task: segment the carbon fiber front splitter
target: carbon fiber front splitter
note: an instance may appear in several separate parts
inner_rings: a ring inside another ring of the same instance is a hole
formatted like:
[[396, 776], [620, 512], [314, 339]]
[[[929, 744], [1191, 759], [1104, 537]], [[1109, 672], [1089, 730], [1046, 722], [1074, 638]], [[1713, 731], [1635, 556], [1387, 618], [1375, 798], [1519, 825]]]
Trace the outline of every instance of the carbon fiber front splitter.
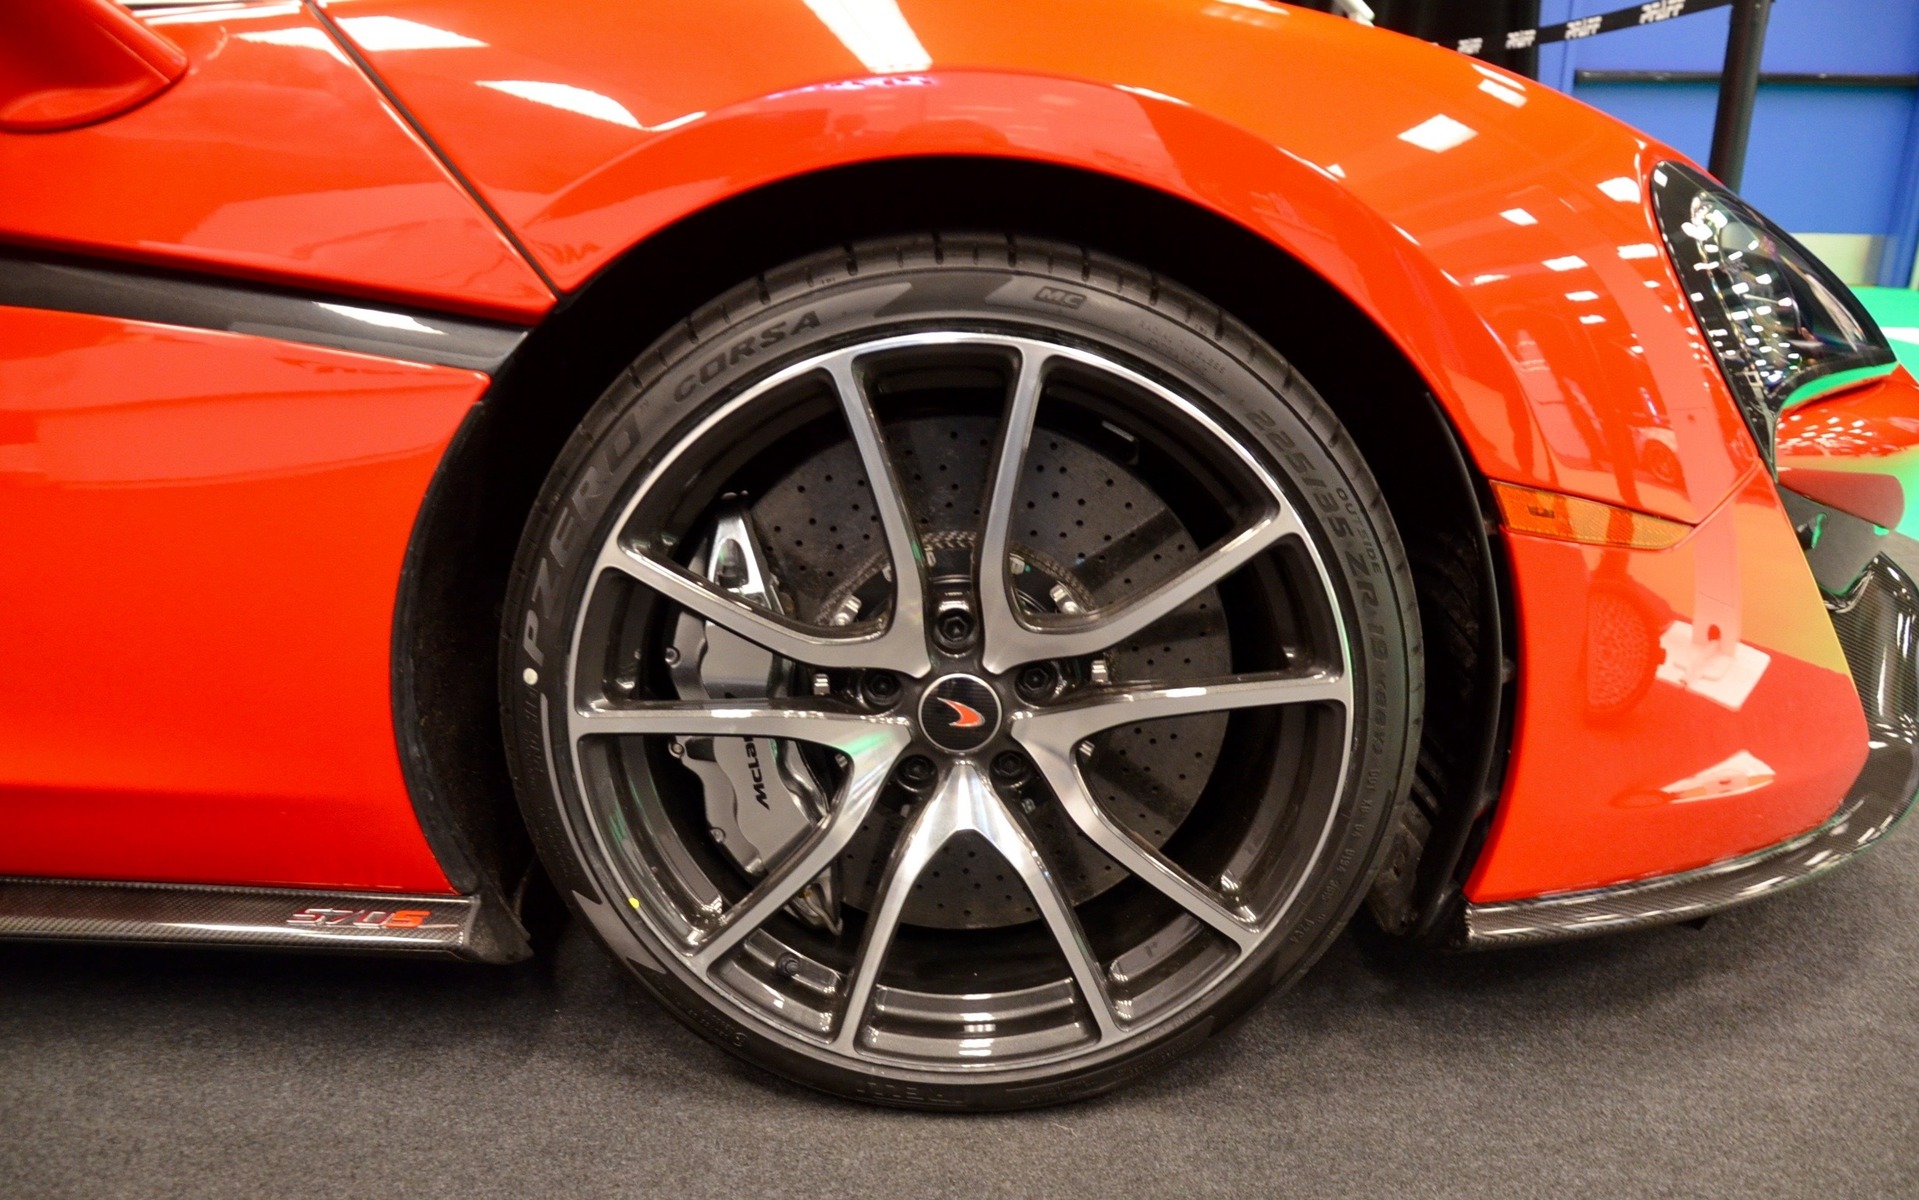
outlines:
[[531, 953], [527, 935], [504, 901], [486, 895], [438, 896], [0, 877], [0, 938], [207, 945], [391, 953], [426, 953], [501, 964], [521, 960]]
[[1869, 755], [1864, 768], [1835, 815], [1815, 830], [1757, 852], [1679, 874], [1589, 890], [1515, 901], [1464, 905], [1449, 942], [1457, 948], [1478, 949], [1566, 939], [1697, 918], [1802, 883], [1839, 866], [1886, 835], [1911, 808], [1919, 785], [1919, 586], [1883, 554], [1872, 560], [1848, 598], [1832, 604], [1832, 617], [1864, 707], [1868, 725]]

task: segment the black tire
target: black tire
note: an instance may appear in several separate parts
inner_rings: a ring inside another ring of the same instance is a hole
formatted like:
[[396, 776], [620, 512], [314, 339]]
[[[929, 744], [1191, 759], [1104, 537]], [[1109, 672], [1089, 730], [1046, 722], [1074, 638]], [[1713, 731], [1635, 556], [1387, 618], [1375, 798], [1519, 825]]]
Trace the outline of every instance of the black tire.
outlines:
[[[1201, 298], [1140, 268], [1074, 246], [1001, 237], [944, 235], [893, 239], [833, 249], [764, 274], [710, 303], [648, 348], [590, 409], [554, 466], [527, 521], [506, 600], [499, 684], [511, 772], [533, 838], [556, 886], [610, 948], [684, 1024], [743, 1058], [791, 1079], [835, 1094], [906, 1107], [982, 1110], [1019, 1108], [1078, 1099], [1111, 1089], [1175, 1059], [1274, 989], [1296, 981], [1340, 932], [1370, 886], [1412, 776], [1423, 703], [1420, 632], [1405, 554], [1376, 483], [1327, 403], [1258, 336]], [[969, 1074], [892, 1063], [852, 1064], [745, 1012], [714, 1002], [637, 910], [596, 834], [574, 773], [573, 746], [562, 713], [570, 702], [565, 670], [596, 554], [636, 482], [685, 432], [744, 388], [815, 351], [889, 331], [930, 327], [1026, 330], [1101, 348], [1197, 397], [1288, 489], [1328, 574], [1351, 654], [1350, 766], [1327, 800], [1332, 817], [1278, 930], [1234, 965], [1211, 991], [1146, 1033], [1062, 1062]]]

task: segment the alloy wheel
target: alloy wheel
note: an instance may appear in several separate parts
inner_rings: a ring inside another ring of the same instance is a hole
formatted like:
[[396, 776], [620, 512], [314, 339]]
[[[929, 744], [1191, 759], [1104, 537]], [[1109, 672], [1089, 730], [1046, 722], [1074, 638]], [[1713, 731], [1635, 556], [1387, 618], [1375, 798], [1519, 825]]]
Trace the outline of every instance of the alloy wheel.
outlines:
[[1309, 523], [1277, 474], [1199, 398], [1111, 349], [1025, 330], [922, 328], [856, 340], [782, 365], [698, 419], [634, 480], [593, 561], [566, 662], [568, 754], [609, 883], [678, 977], [720, 1010], [819, 1056], [958, 1074], [1040, 1065], [1109, 1050], [1187, 1012], [1281, 932], [1330, 836], [1351, 758], [1354, 678], [1341, 605]]

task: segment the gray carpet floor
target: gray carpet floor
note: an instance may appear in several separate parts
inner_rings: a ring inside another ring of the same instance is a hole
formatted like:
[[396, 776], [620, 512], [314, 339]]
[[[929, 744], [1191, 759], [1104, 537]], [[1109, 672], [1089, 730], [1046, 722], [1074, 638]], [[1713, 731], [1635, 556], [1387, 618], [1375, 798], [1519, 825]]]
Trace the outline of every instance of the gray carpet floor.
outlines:
[[819, 1096], [741, 1066], [672, 1022], [574, 926], [544, 959], [513, 969], [312, 957], [19, 945], [0, 947], [0, 1194], [9, 1197], [832, 1197], [846, 1195], [991, 1197], [1244, 1196], [1917, 1196], [1919, 1180], [1919, 821], [1840, 873], [1695, 929], [1668, 929], [1557, 947], [1460, 957], [1410, 955], [1349, 933], [1298, 990], [1270, 1001], [1169, 1072], [1101, 1101], [1014, 1116], [962, 1118], [871, 1110]]

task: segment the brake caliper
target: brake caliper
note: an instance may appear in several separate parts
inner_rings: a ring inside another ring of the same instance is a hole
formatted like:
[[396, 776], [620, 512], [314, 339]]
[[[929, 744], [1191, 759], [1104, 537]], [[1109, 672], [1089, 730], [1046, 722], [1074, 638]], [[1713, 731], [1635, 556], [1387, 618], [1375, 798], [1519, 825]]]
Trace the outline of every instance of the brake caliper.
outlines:
[[[675, 737], [674, 755], [700, 779], [710, 837], [745, 874], [758, 879], [804, 839], [831, 805], [796, 743], [757, 737]], [[716, 624], [682, 612], [672, 641], [671, 679], [683, 700], [763, 699], [790, 693], [794, 664]], [[692, 560], [691, 568], [734, 597], [777, 613], [784, 612], [780, 594], [745, 507], [735, 500], [721, 507], [711, 539]], [[841, 926], [837, 869], [829, 866], [787, 908], [806, 923], [838, 933]]]

